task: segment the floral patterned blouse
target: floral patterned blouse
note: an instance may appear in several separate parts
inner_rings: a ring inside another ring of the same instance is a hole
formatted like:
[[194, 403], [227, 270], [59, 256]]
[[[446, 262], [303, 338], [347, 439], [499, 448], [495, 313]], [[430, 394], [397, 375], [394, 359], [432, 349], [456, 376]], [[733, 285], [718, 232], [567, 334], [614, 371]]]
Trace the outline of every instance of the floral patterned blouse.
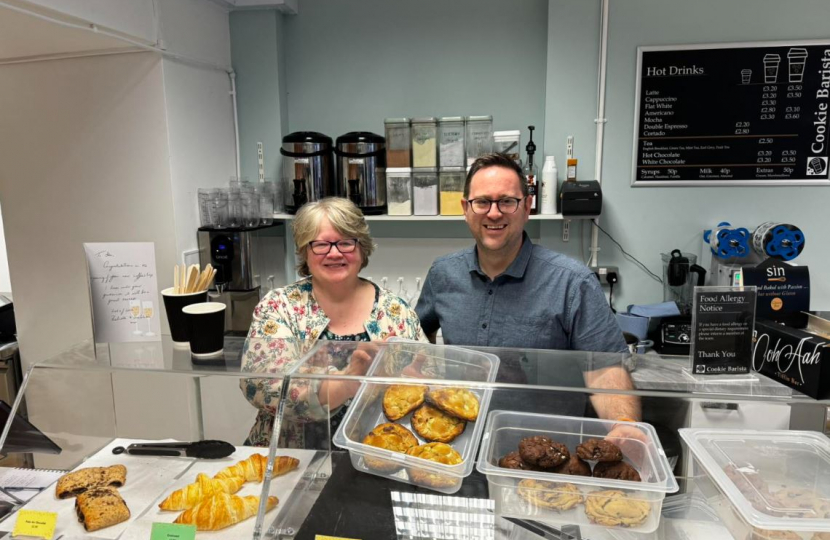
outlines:
[[[295, 368], [300, 358], [312, 348], [319, 339], [324, 339], [329, 320], [313, 296], [311, 278], [306, 278], [285, 287], [270, 291], [255, 308], [252, 323], [242, 352], [242, 370], [247, 372], [285, 374]], [[313, 422], [320, 423], [330, 418], [329, 406], [320, 404], [317, 394], [320, 380], [294, 380], [288, 388], [288, 398], [285, 405], [280, 446], [299, 448], [306, 446], [304, 425]], [[392, 335], [408, 339], [426, 340], [415, 311], [400, 297], [384, 289], [378, 289], [372, 311], [363, 327], [371, 340], [382, 340]], [[240, 386], [245, 396], [259, 411], [245, 445], [269, 446], [276, 408], [280, 404], [282, 377], [273, 379], [259, 378], [242, 380]], [[344, 358], [341, 365], [328, 366], [328, 370], [342, 369], [348, 360]]]

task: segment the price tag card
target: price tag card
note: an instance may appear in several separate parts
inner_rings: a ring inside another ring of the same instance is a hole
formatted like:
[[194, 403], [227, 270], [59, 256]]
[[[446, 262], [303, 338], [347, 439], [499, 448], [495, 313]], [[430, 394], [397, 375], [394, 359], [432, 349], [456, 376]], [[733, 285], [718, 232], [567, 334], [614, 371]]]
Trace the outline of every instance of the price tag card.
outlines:
[[13, 532], [13, 536], [22, 536], [39, 537], [48, 540], [52, 540], [55, 530], [58, 516], [57, 513], [25, 510], [20, 510], [15, 525]]
[[150, 540], [194, 540], [196, 535], [196, 526], [191, 524], [156, 523], [153, 523], [152, 527]]
[[357, 540], [359, 539], [354, 539], [348, 538], [338, 537], [323, 535], [316, 535], [314, 540]]
[[691, 373], [695, 375], [749, 374], [752, 358], [752, 337], [754, 324], [756, 293], [756, 287], [711, 287], [694, 287], [691, 358]]

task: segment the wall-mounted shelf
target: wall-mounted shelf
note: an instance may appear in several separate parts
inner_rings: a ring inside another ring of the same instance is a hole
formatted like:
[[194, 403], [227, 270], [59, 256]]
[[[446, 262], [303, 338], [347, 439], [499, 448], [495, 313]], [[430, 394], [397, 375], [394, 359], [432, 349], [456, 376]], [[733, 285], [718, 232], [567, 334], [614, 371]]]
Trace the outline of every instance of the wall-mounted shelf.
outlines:
[[[384, 221], [407, 222], [434, 221], [463, 221], [465, 216], [414, 216], [366, 215], [366, 221]], [[566, 216], [564, 217], [560, 214], [549, 214], [547, 215], [531, 215], [529, 220], [536, 221], [557, 221], [570, 220], [593, 219], [594, 216]], [[294, 215], [290, 214], [275, 214], [274, 220], [282, 220], [289, 221], [294, 219]]]

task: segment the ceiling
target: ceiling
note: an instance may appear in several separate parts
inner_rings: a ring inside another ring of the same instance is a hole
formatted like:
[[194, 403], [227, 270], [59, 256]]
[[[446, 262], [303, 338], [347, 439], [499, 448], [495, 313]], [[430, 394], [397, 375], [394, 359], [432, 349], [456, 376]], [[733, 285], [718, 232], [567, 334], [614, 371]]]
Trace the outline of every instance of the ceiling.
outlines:
[[85, 51], [129, 48], [130, 46], [122, 41], [87, 30], [67, 27], [16, 11], [7, 7], [0, 6], [0, 62], [11, 60], [60, 54], [75, 54]]

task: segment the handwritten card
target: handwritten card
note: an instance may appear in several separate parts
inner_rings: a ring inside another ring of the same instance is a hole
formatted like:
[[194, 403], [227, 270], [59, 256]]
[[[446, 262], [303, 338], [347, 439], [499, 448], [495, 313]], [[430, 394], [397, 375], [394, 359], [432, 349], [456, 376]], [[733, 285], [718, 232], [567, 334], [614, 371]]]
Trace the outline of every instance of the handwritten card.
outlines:
[[93, 318], [94, 337], [96, 342], [160, 341], [160, 323], [157, 278], [153, 243], [85, 243], [84, 247], [87, 261]]

